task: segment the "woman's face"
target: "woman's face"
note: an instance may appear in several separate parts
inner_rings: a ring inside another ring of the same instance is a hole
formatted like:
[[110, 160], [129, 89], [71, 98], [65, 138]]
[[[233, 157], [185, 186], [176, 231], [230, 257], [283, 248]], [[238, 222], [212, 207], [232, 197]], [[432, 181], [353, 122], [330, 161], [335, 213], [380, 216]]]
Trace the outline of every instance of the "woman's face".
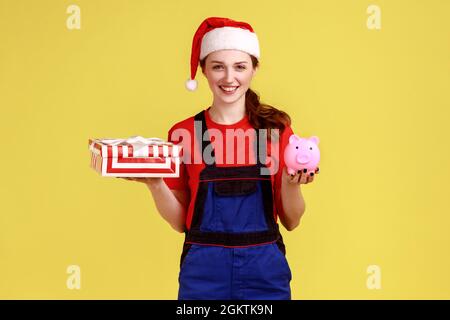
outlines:
[[245, 94], [249, 87], [250, 87], [251, 81], [256, 71], [253, 67], [250, 55], [242, 51], [236, 50], [222, 50], [213, 52], [207, 56], [203, 72], [207, 79], [211, 90], [214, 96], [214, 101], [230, 104], [235, 102], [241, 98], [245, 99]]

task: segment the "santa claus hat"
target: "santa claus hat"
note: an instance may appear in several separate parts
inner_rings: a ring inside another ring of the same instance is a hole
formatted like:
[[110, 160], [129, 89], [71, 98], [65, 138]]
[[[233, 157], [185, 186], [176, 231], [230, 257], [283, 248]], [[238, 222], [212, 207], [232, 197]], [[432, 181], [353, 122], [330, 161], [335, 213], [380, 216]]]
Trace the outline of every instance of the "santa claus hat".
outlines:
[[209, 17], [202, 22], [195, 33], [192, 44], [191, 59], [190, 65], [191, 69], [190, 79], [186, 80], [186, 88], [191, 91], [197, 90], [197, 82], [195, 79], [197, 69], [199, 62], [209, 54], [215, 51], [226, 49], [231, 49], [243, 51], [258, 58], [260, 57], [260, 52], [258, 39], [249, 23], [236, 21], [227, 18], [213, 17]]

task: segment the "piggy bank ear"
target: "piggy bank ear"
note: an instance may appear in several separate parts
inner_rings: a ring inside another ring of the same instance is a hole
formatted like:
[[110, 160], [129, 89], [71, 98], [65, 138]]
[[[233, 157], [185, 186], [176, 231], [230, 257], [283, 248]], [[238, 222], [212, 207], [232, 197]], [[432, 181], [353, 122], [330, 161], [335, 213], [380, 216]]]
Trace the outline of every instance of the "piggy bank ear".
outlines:
[[289, 139], [289, 143], [292, 144], [297, 143], [301, 141], [301, 138], [294, 134], [292, 134]]
[[319, 138], [317, 136], [313, 136], [308, 139], [313, 142], [317, 145], [319, 144]]

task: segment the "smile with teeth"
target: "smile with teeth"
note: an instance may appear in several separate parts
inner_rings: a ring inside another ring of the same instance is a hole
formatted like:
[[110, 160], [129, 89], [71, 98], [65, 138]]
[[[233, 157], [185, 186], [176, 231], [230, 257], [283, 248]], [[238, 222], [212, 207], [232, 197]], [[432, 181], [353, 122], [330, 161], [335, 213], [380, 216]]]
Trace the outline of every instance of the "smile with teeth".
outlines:
[[239, 86], [219, 86], [222, 90], [228, 93], [235, 92]]

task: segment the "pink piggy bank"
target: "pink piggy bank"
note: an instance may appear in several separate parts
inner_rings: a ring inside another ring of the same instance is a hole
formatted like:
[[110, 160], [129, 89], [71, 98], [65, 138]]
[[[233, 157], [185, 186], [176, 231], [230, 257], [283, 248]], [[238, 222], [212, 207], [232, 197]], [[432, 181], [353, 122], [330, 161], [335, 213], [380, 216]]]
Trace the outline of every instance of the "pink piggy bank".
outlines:
[[309, 138], [302, 138], [294, 134], [289, 137], [289, 143], [286, 147], [284, 153], [284, 158], [287, 169], [288, 174], [292, 175], [296, 174], [298, 170], [308, 169], [307, 173], [316, 171], [315, 170], [318, 166], [320, 159], [320, 152], [318, 147], [319, 139], [316, 135]]

